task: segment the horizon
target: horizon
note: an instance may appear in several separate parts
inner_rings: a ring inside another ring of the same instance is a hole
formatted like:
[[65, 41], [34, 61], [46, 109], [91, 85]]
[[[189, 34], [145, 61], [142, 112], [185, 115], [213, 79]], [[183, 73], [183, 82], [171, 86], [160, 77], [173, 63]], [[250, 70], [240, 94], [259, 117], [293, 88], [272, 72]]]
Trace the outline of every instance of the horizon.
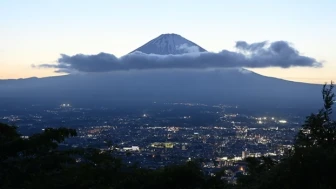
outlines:
[[[287, 41], [304, 56], [311, 57], [324, 64], [322, 68], [308, 67], [297, 67], [281, 68], [277, 67], [265, 68], [247, 68], [252, 71], [262, 75], [298, 82], [322, 84], [336, 79], [336, 56], [331, 52], [336, 46], [333, 42], [336, 24], [331, 21], [336, 15], [333, 11], [336, 4], [331, 1], [300, 1], [296, 2], [286, 1], [275, 3], [263, 1], [258, 4], [247, 2], [243, 5], [236, 2], [223, 2], [214, 0], [204, 5], [201, 1], [186, 2], [154, 3], [149, 0], [144, 2], [128, 4], [120, 1], [113, 3], [106, 1], [94, 2], [77, 1], [65, 2], [53, 2], [23, 1], [19, 4], [12, 2], [0, 2], [0, 15], [3, 19], [0, 22], [4, 27], [0, 34], [0, 79], [11, 79], [54, 76], [63, 74], [55, 73], [55, 69], [41, 69], [33, 68], [32, 65], [56, 63], [62, 53], [69, 55], [82, 54], [97, 54], [101, 52], [109, 53], [119, 57], [130, 52], [162, 34], [173, 33], [180, 35], [211, 52], [219, 52], [223, 50], [233, 51], [235, 42], [240, 41], [245, 41], [251, 44], [263, 41]], [[170, 11], [175, 3], [181, 6], [174, 6], [174, 14]], [[311, 14], [317, 10], [324, 14]], [[137, 19], [134, 19], [133, 15], [137, 15]]]

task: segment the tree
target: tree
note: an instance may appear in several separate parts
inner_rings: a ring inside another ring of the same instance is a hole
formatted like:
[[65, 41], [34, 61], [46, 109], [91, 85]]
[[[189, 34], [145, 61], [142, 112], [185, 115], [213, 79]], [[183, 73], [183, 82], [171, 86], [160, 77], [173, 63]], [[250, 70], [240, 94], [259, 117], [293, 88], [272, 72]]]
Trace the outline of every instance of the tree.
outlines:
[[51, 189], [76, 188], [83, 189], [92, 188], [103, 189], [116, 188], [121, 189], [125, 188], [130, 189], [153, 188], [173, 189], [177, 188], [181, 189], [208, 188], [226, 188], [229, 186], [219, 176], [214, 178], [205, 176], [197, 162], [189, 162], [185, 164], [169, 166], [156, 170], [143, 169], [136, 165], [127, 165], [122, 163], [121, 159], [113, 157], [113, 151], [102, 151], [98, 149], [90, 148], [63, 150], [58, 149], [58, 144], [62, 142], [69, 137], [76, 136], [76, 131], [71, 129], [61, 128], [56, 129], [48, 128], [43, 132], [32, 136], [28, 139], [22, 139], [18, 133], [15, 127], [4, 124], [0, 124], [0, 161], [0, 188], [23, 188], [42, 189], [47, 188]]
[[336, 123], [332, 119], [332, 107], [334, 102], [333, 83], [328, 86], [324, 85], [322, 90], [323, 108], [316, 113], [307, 117], [305, 122], [296, 137], [294, 143], [294, 148], [289, 155], [289, 156], [282, 159], [280, 163], [272, 163], [272, 161], [264, 159], [248, 159], [248, 167], [249, 175], [239, 178], [238, 183], [238, 188], [265, 189], [269, 188], [276, 189], [317, 188], [323, 189], [336, 188], [336, 181], [334, 178], [333, 174], [336, 167]]
[[50, 174], [54, 171], [58, 171], [63, 164], [69, 163], [74, 161], [66, 151], [60, 151], [56, 150], [59, 143], [64, 141], [68, 137], [76, 135], [76, 131], [71, 129], [61, 128], [56, 129], [48, 128], [42, 133], [34, 135], [28, 139], [22, 139], [17, 132], [16, 127], [4, 124], [0, 124], [0, 171], [0, 188], [19, 188], [27, 185], [33, 177], [42, 173], [46, 175]]
[[333, 92], [333, 88], [334, 86], [332, 82], [329, 86], [325, 85], [323, 87], [322, 93], [324, 105], [322, 109], [316, 114], [312, 114], [307, 118], [305, 123], [300, 131], [297, 136], [295, 142], [296, 148], [307, 147], [334, 147], [336, 143], [336, 122], [331, 120], [332, 108], [334, 101], [335, 94]]

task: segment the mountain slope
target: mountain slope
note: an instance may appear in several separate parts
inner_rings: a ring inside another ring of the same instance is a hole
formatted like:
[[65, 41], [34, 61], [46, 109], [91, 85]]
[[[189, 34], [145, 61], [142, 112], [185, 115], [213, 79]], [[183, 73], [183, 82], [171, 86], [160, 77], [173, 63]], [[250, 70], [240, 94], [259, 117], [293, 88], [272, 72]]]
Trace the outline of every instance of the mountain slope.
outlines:
[[177, 34], [163, 34], [152, 40], [135, 50], [130, 53], [132, 53], [138, 51], [142, 52], [146, 54], [153, 54], [166, 55], [173, 54], [173, 55], [186, 53], [195, 52], [205, 52], [206, 50], [195, 43], [186, 39], [183, 37]]

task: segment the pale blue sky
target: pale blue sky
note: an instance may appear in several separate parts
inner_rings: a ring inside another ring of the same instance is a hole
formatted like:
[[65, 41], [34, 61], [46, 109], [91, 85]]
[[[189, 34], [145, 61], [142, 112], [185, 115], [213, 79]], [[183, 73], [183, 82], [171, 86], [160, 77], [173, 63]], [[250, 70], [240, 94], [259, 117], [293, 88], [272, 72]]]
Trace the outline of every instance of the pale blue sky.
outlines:
[[336, 18], [336, 1], [332, 0], [284, 0], [280, 1], [260, 0], [239, 0], [235, 1], [213, 0], [173, 0], [165, 1], [143, 0], [139, 1], [123, 0], [90, 0], [0, 0], [0, 79], [25, 77], [54, 75], [53, 70], [42, 70], [30, 68], [32, 64], [51, 63], [58, 59], [60, 52], [71, 55], [76, 53], [95, 54], [101, 52], [106, 52], [121, 56], [133, 50], [153, 38], [163, 33], [177, 33], [210, 51], [219, 51], [225, 49], [232, 50], [236, 40], [243, 40], [249, 42], [284, 40], [291, 42], [304, 55], [326, 61], [324, 68], [300, 68], [280, 69], [270, 68], [253, 70], [259, 73], [266, 75], [298, 81], [319, 83], [332, 80], [336, 81]]

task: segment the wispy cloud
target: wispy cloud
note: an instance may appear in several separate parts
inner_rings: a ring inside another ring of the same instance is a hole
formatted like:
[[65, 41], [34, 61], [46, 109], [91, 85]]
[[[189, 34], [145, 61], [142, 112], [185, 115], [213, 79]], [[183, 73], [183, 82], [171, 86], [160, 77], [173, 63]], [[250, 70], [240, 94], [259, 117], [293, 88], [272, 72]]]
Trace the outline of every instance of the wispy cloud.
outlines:
[[[89, 55], [79, 54], [71, 56], [64, 54], [58, 59], [56, 64], [45, 64], [34, 66], [41, 68], [56, 68], [56, 72], [63, 72], [67, 73], [78, 72], [107, 72], [124, 70], [149, 69], [168, 69], [172, 68], [191, 69], [220, 68], [232, 68], [237, 67], [254, 68], [277, 67], [285, 68], [294, 67], [322, 67], [322, 63], [313, 58], [302, 55], [286, 41], [266, 42], [267, 41], [249, 44], [244, 41], [238, 41], [235, 46], [237, 51], [232, 51], [224, 50], [218, 53], [210, 52], [198, 52], [197, 49], [187, 49], [189, 53], [178, 55], [164, 55], [146, 54], [139, 52], [135, 52], [118, 58], [112, 54], [104, 53], [100, 53], [96, 55]], [[182, 46], [178, 48], [187, 48]]]

